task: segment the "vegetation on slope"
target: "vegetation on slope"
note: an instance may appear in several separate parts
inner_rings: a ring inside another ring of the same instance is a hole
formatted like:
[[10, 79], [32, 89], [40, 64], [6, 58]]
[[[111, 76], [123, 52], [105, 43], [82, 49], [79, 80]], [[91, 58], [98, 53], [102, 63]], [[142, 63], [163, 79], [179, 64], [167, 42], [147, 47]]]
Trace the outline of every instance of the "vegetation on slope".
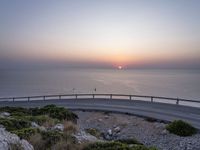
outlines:
[[[0, 112], [9, 112], [11, 116], [5, 117], [0, 117], [0, 123], [9, 131], [13, 133], [18, 135], [20, 138], [28, 140], [33, 146], [35, 150], [49, 150], [47, 149], [63, 150], [67, 149], [72, 150], [155, 150], [155, 148], [148, 148], [136, 140], [134, 139], [125, 139], [108, 142], [94, 143], [82, 143], [81, 145], [73, 135], [77, 130], [76, 121], [77, 123], [78, 116], [72, 112], [68, 110], [63, 107], [58, 107], [54, 105], [48, 105], [41, 108], [32, 108], [10, 107], [4, 107], [0, 108]], [[102, 134], [99, 130], [90, 128], [85, 130], [90, 134], [99, 138]], [[63, 131], [51, 130], [58, 123], [65, 125]], [[15, 145], [11, 145], [12, 149], [15, 148], [20, 149]], [[33, 127], [33, 122], [39, 127]]]
[[150, 147], [152, 148], [148, 148], [142, 145], [139, 145], [135, 144], [129, 145], [124, 143], [118, 142], [114, 141], [116, 142], [99, 142], [90, 144], [83, 148], [83, 150], [156, 150], [156, 148]]
[[193, 126], [188, 123], [181, 120], [176, 120], [174, 121], [168, 125], [166, 127], [167, 130], [171, 133], [181, 136], [190, 136], [196, 133], [197, 131], [197, 129], [193, 127]]
[[[78, 118], [78, 116], [72, 112], [68, 110], [63, 107], [58, 107], [54, 105], [48, 105], [41, 108], [33, 108], [11, 107], [2, 107], [0, 108], [0, 112], [9, 112], [11, 116], [7, 117], [0, 117], [0, 124], [2, 124], [6, 129], [12, 133], [16, 134], [21, 138], [28, 140], [34, 147], [36, 150], [40, 150], [51, 149], [52, 146], [54, 146], [62, 141], [64, 143], [69, 143], [66, 145], [74, 144], [75, 142], [74, 138], [70, 135], [76, 131], [76, 126], [75, 124]], [[60, 123], [64, 124], [64, 130], [63, 132], [57, 131], [53, 131], [50, 129], [58, 123]], [[38, 126], [42, 127], [43, 126], [45, 128], [41, 129], [36, 127], [32, 127], [32, 126], [33, 121], [34, 122], [39, 125]]]

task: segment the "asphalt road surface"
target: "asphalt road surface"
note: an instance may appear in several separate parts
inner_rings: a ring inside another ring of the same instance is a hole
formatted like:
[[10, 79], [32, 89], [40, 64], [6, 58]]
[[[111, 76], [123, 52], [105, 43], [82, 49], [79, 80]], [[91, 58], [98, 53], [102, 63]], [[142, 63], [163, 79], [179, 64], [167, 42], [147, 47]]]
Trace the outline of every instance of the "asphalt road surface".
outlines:
[[156, 118], [157, 119], [167, 121], [171, 121], [179, 119], [184, 120], [190, 123], [197, 128], [200, 129], [200, 108], [184, 106], [171, 104], [162, 103], [150, 102], [135, 100], [112, 99], [104, 99], [98, 98], [92, 99], [86, 98], [88, 99], [68, 99], [56, 100], [58, 99], [50, 100], [40, 100], [26, 101], [4, 102], [0, 102], [0, 107], [6, 106], [10, 106], [31, 107], [41, 107], [50, 104], [54, 104], [58, 106], [62, 106], [73, 110], [86, 110], [105, 111], [121, 113], [126, 113], [135, 115], [139, 116]]

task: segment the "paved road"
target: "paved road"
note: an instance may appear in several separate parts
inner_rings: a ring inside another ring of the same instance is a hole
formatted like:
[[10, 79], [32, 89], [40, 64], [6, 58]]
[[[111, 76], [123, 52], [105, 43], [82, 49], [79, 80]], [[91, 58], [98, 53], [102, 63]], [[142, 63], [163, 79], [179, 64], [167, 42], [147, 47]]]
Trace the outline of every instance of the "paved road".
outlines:
[[107, 99], [102, 99], [98, 98], [100, 99], [75, 99], [53, 100], [37, 100], [28, 102], [26, 101], [4, 102], [0, 102], [0, 106], [11, 106], [32, 107], [39, 107], [44, 106], [50, 104], [55, 104], [59, 106], [63, 106], [69, 109], [93, 110], [104, 111], [108, 111], [122, 113], [127, 113], [136, 115], [140, 116], [151, 117], [162, 120], [168, 121], [172, 121], [176, 119], [179, 119], [184, 120], [192, 124], [197, 128], [200, 129], [200, 108], [198, 108], [183, 106], [170, 104], [156, 103], [142, 101], [132, 100], [127, 100], [111, 99], [113, 100]]

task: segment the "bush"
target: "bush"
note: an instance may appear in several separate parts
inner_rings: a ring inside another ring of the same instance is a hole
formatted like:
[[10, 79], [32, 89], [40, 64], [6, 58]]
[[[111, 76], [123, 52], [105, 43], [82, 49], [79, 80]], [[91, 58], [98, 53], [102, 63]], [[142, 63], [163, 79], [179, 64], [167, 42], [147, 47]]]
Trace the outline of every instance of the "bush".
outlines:
[[0, 108], [0, 112], [9, 112], [11, 115], [16, 114], [22, 115], [26, 115], [30, 114], [30, 113], [29, 109], [21, 107], [11, 107], [5, 106], [7, 107], [2, 107]]
[[12, 116], [34, 116], [45, 115], [49, 115], [49, 117], [60, 120], [60, 121], [65, 120], [76, 122], [78, 118], [78, 116], [72, 112], [63, 107], [58, 107], [55, 105], [47, 105], [41, 108], [30, 108], [14, 107], [2, 107], [0, 108], [0, 112], [4, 112], [5, 111], [11, 113]]
[[[6, 118], [0, 118], [0, 124], [2, 124], [6, 129], [7, 130], [17, 135], [21, 138], [26, 139], [33, 145], [36, 150], [57, 148], [64, 149], [70, 149], [74, 148], [78, 149], [77, 147], [78, 145], [75, 137], [71, 135], [76, 132], [77, 128], [76, 124], [75, 124], [78, 118], [78, 116], [72, 112], [68, 110], [63, 107], [58, 107], [54, 105], [48, 105], [41, 108], [32, 108], [10, 107], [0, 107], [0, 112], [8, 112], [12, 115], [11, 116]], [[35, 128], [31, 128], [31, 122], [35, 122], [41, 126], [41, 125], [48, 128], [53, 126], [57, 123], [61, 123], [60, 122], [64, 123], [64, 132], [53, 131], [49, 131], [45, 132]], [[54, 147], [52, 146], [55, 145]]]
[[130, 139], [119, 139], [115, 141], [126, 144], [129, 144], [127, 145], [131, 144], [144, 145], [135, 139], [133, 138]]
[[8, 118], [0, 118], [0, 124], [2, 124], [6, 129], [6, 130], [10, 131], [17, 130], [30, 127], [31, 126], [30, 122], [27, 121], [22, 119]]
[[41, 134], [39, 133], [37, 133], [32, 135], [28, 138], [30, 139], [28, 140], [31, 145], [33, 145], [34, 149], [35, 150], [45, 150], [46, 148], [45, 142], [42, 138]]
[[83, 150], [156, 150], [156, 148], [148, 148], [142, 145], [137, 145], [137, 144], [130, 146], [127, 144], [126, 144], [119, 142], [96, 142], [98, 143], [94, 143], [90, 144], [83, 148]]
[[157, 120], [157, 119], [149, 117], [146, 117], [145, 120], [149, 122], [156, 122]]
[[54, 105], [47, 105], [40, 109], [40, 112], [43, 114], [48, 114], [50, 117], [55, 118], [61, 120], [66, 120], [76, 122], [76, 121], [78, 118], [78, 116], [70, 111], [69, 111], [63, 107], [58, 107]]
[[122, 143], [118, 142], [104, 142], [106, 143], [101, 142], [97, 142], [97, 143], [90, 144], [84, 148], [82, 149], [85, 150], [130, 150], [130, 148], [126, 145]]
[[22, 139], [30, 139], [28, 138], [37, 132], [37, 129], [33, 128], [24, 128], [22, 129], [13, 131], [11, 132], [17, 135]]
[[44, 141], [47, 148], [48, 148], [55, 144], [62, 139], [63, 139], [63, 134], [57, 131], [46, 131], [48, 132], [43, 131], [39, 133], [41, 134], [43, 141]]
[[148, 148], [142, 145], [134, 145], [133, 148], [132, 146], [130, 150], [156, 150], [158, 149], [154, 147], [150, 147]]
[[52, 145], [51, 149], [54, 150], [82, 150], [82, 148], [80, 148], [84, 145], [82, 144], [78, 144], [78, 143], [74, 137], [72, 136], [68, 136], [66, 139], [66, 137], [63, 139], [62, 139], [54, 144], [55, 145]]
[[174, 121], [168, 125], [166, 127], [167, 130], [171, 133], [181, 136], [190, 136], [196, 133], [197, 131], [197, 129], [193, 127], [193, 126], [186, 122], [180, 120], [176, 120]]
[[64, 133], [65, 135], [69, 135], [73, 134], [77, 131], [77, 127], [73, 122], [69, 121], [65, 121], [64, 124]]
[[86, 132], [98, 138], [102, 136], [102, 134], [98, 129], [92, 128], [88, 128], [90, 129], [85, 129]]
[[37, 116], [26, 116], [25, 118], [30, 121], [35, 122], [40, 125], [42, 125], [46, 122], [52, 122], [54, 124], [60, 122], [56, 119], [51, 118], [47, 115], [41, 115]]

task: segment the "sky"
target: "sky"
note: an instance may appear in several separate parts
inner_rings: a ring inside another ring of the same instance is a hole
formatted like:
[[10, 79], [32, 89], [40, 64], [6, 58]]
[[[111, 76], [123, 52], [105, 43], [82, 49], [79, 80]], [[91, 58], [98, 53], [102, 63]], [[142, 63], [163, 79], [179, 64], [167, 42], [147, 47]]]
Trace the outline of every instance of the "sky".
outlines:
[[124, 68], [200, 68], [200, 0], [103, 0], [11, 0], [0, 0], [0, 68], [4, 68], [24, 66], [40, 66], [44, 65], [58, 67], [56, 66], [69, 67], [88, 67], [105, 68], [121, 66]]

